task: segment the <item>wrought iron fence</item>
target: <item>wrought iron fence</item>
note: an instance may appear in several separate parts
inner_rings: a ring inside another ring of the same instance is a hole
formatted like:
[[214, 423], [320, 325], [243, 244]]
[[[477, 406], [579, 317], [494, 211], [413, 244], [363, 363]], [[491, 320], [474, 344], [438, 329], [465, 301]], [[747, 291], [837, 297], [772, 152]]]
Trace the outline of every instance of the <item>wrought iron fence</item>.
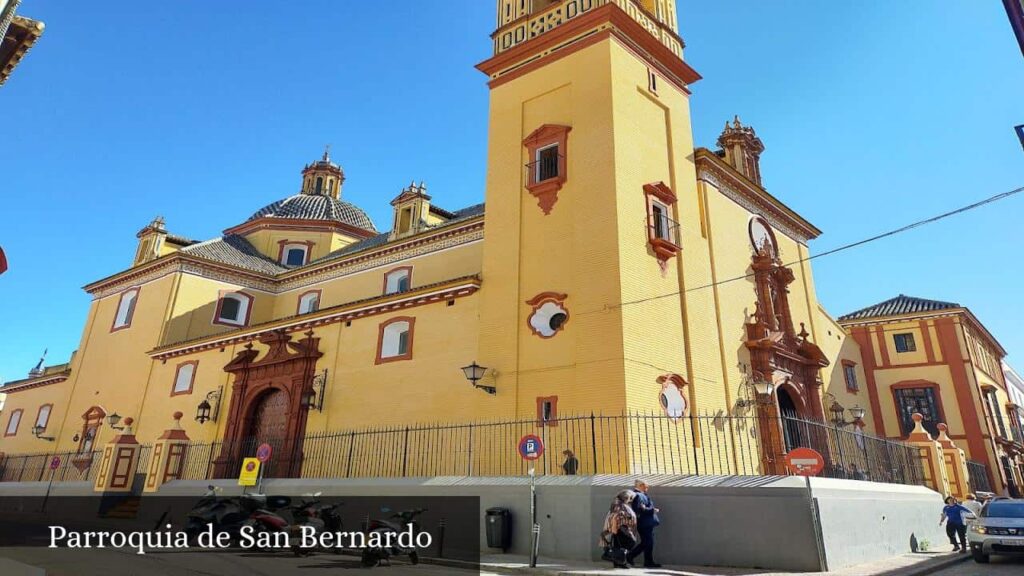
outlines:
[[[190, 444], [182, 479], [199, 479], [236, 476], [242, 458], [253, 456], [259, 443], [267, 442], [276, 448], [266, 477], [295, 476], [309, 478], [408, 477], [447, 476], [525, 476], [532, 467], [539, 475], [596, 474], [751, 475], [785, 474], [782, 458], [792, 448], [809, 446], [825, 456], [825, 467], [820, 476], [924, 485], [918, 450], [912, 446], [821, 423], [786, 417], [769, 419], [752, 416], [692, 416], [674, 419], [662, 414], [633, 414], [613, 416], [594, 415], [562, 417], [546, 423], [524, 420], [423, 426], [383, 427], [309, 434], [292, 456], [282, 453], [283, 438], [252, 438], [226, 448], [223, 441]], [[534, 462], [524, 461], [516, 451], [517, 441], [528, 433], [540, 436], [547, 450]]]
[[988, 467], [983, 463], [972, 461], [967, 461], [967, 464], [970, 489], [975, 492], [981, 491], [986, 492], [994, 492], [992, 488], [988, 471]]
[[[26, 454], [5, 455], [0, 458], [0, 481], [5, 482], [30, 481], [48, 481], [52, 478], [54, 482], [93, 481], [99, 465], [100, 451], [78, 452], [49, 452]], [[59, 460], [53, 468], [55, 459]]]

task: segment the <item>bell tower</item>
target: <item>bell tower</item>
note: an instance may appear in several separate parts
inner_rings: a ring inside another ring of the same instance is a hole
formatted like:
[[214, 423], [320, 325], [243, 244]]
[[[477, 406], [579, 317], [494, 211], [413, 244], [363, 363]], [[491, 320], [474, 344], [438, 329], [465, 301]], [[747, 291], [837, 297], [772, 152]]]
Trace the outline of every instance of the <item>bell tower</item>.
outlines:
[[[495, 369], [497, 394], [480, 406], [498, 416], [529, 417], [558, 401], [557, 413], [618, 413], [628, 409], [657, 410], [664, 381], [687, 381], [682, 322], [656, 322], [654, 318], [682, 318], [680, 297], [656, 297], [679, 292], [685, 230], [700, 230], [693, 211], [680, 208], [696, 202], [696, 181], [688, 101], [691, 85], [701, 77], [683, 60], [683, 41], [678, 34], [674, 0], [499, 0], [492, 57], [476, 66], [489, 78], [490, 106], [483, 279], [481, 294], [479, 364]], [[644, 306], [623, 306], [623, 302], [656, 298]]]
[[301, 194], [324, 195], [340, 199], [342, 185], [345, 179], [344, 173], [340, 166], [332, 161], [329, 155], [331, 146], [327, 146], [321, 159], [313, 162], [305, 166], [302, 172], [303, 180]]

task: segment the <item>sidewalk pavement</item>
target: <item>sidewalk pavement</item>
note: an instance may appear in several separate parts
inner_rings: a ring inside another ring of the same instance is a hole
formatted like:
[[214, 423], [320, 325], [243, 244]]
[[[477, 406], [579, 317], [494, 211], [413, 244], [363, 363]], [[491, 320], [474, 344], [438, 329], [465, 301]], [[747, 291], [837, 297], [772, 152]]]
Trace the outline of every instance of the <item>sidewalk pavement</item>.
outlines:
[[[742, 568], [686, 566], [667, 566], [655, 569], [614, 569], [607, 563], [574, 562], [569, 564], [555, 562], [541, 558], [536, 568], [529, 568], [529, 559], [525, 556], [507, 555], [486, 555], [481, 557], [480, 574], [485, 575], [586, 576], [596, 575], [649, 576], [788, 576], [794, 573]], [[970, 554], [938, 553], [926, 553], [906, 554], [878, 561], [827, 572], [795, 573], [802, 576], [924, 576], [970, 559]], [[454, 565], [442, 560], [424, 558], [424, 562]]]

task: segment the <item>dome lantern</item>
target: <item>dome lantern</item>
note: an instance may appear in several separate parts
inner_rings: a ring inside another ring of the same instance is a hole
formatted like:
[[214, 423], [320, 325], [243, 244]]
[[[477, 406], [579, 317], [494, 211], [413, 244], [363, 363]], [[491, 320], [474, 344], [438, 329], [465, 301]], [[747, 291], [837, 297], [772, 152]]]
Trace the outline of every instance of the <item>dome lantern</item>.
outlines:
[[321, 195], [341, 199], [341, 188], [345, 178], [342, 168], [330, 159], [330, 146], [327, 145], [321, 159], [306, 165], [302, 171], [303, 179], [301, 193], [308, 195]]

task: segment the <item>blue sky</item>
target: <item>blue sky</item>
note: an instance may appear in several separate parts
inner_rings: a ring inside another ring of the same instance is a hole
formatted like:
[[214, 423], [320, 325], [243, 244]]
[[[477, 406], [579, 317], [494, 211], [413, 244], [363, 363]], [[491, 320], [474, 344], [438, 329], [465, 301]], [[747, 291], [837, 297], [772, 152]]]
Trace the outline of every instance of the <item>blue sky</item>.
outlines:
[[[474, 65], [488, 57], [495, 1], [396, 1], [383, 10], [375, 3], [321, 0], [281, 2], [180, 0], [172, 2], [25, 0], [19, 12], [46, 21], [46, 32], [0, 92], [6, 127], [0, 148], [0, 243], [8, 254], [12, 269], [0, 278], [0, 380], [22, 378], [46, 347], [53, 362], [64, 360], [79, 343], [90, 298], [79, 287], [129, 266], [136, 246], [135, 232], [160, 213], [174, 233], [205, 240], [299, 187], [299, 170], [328, 144], [346, 171], [345, 198], [364, 207], [381, 226], [389, 220], [389, 201], [410, 179], [425, 180], [436, 203], [453, 209], [483, 200], [488, 89]], [[817, 253], [1024, 184], [1024, 155], [1011, 127], [1024, 121], [1024, 62], [999, 2], [739, 0], [720, 2], [679, 0], [680, 22], [688, 60], [705, 78], [693, 87], [692, 108], [696, 143], [711, 147], [725, 120], [737, 113], [756, 128], [767, 147], [761, 166], [767, 188], [826, 232], [810, 246]], [[901, 293], [966, 304], [988, 327], [1023, 368], [1020, 233], [1024, 194], [960, 217], [815, 262], [819, 298], [835, 316]]]

